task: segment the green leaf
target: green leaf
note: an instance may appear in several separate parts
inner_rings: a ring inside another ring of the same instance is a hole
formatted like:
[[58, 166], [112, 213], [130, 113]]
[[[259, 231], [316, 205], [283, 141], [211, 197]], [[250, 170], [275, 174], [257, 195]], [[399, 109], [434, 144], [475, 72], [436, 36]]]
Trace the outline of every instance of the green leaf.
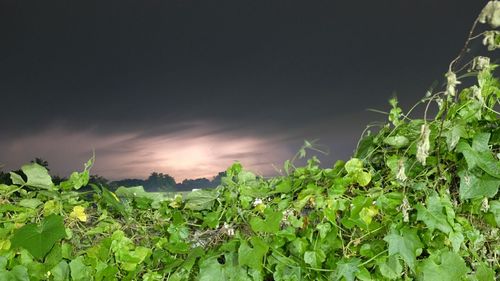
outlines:
[[490, 198], [494, 197], [497, 193], [500, 185], [500, 179], [491, 176], [487, 174], [478, 177], [474, 174], [467, 171], [459, 171], [460, 181], [460, 188], [459, 188], [461, 200], [487, 197]]
[[240, 265], [246, 265], [249, 267], [260, 271], [262, 268], [264, 256], [265, 256], [269, 248], [269, 247], [263, 240], [256, 236], [250, 237], [251, 248], [245, 240], [241, 240], [241, 244], [238, 250], [238, 261]]
[[213, 258], [204, 260], [200, 263], [200, 268], [199, 281], [209, 281], [213, 280], [214, 277], [220, 278], [224, 276], [223, 269], [223, 265], [219, 263], [217, 259], [216, 258]]
[[139, 246], [134, 249], [136, 250], [128, 250], [120, 249], [122, 250], [119, 254], [119, 260], [121, 268], [122, 268], [127, 271], [134, 271], [137, 267], [140, 264], [151, 254], [151, 250], [148, 248]]
[[76, 190], [77, 190], [84, 186], [88, 184], [89, 178], [90, 178], [89, 171], [84, 171], [81, 173], [77, 172], [73, 172], [70, 176], [68, 180], [61, 183], [61, 187], [63, 187], [66, 189], [72, 188]]
[[495, 279], [495, 271], [486, 264], [485, 263], [481, 263], [477, 268], [477, 269], [474, 275], [473, 276], [474, 280], [479, 281], [494, 281]]
[[[243, 267], [236, 265], [232, 254], [227, 254], [224, 256], [226, 260], [224, 264], [219, 263], [218, 258], [212, 258], [206, 259], [200, 262], [200, 270], [198, 278], [195, 280], [203, 281], [222, 280], [241, 281], [245, 281], [260, 280], [258, 279], [254, 279], [248, 276], [247, 271]], [[262, 277], [259, 279], [262, 280]]]
[[363, 171], [359, 171], [352, 174], [353, 178], [360, 186], [364, 187], [368, 185], [370, 183], [371, 179], [371, 175], [369, 172]]
[[400, 135], [396, 135], [398, 136], [391, 136], [384, 139], [384, 143], [385, 143], [396, 148], [400, 148], [408, 146], [409, 142], [408, 138], [404, 136]]
[[460, 232], [451, 231], [449, 235], [449, 239], [452, 245], [454, 253], [455, 252], [459, 252], [461, 246], [464, 241], [464, 237], [462, 233]]
[[85, 281], [92, 280], [92, 277], [90, 268], [84, 264], [84, 257], [80, 256], [70, 262], [69, 266], [71, 271], [71, 275], [72, 281]]
[[417, 234], [417, 229], [412, 230], [405, 228], [401, 230], [401, 235], [394, 231], [390, 234], [384, 237], [384, 241], [388, 242], [388, 246], [389, 255], [395, 255], [397, 254], [403, 258], [403, 259], [410, 268], [410, 269], [415, 270], [417, 253], [424, 245], [421, 242]]
[[491, 135], [490, 133], [478, 133], [474, 136], [472, 144], [472, 149], [477, 152], [490, 152], [489, 145], [488, 145]]
[[349, 173], [353, 173], [357, 172], [362, 171], [363, 167], [363, 163], [360, 159], [354, 158], [353, 158], [346, 162], [345, 166], [344, 166], [348, 174]]
[[280, 211], [275, 212], [270, 208], [266, 208], [264, 212], [265, 216], [265, 220], [258, 217], [252, 217], [249, 222], [252, 229], [257, 232], [276, 234], [280, 229], [280, 223], [282, 219], [283, 215]]
[[420, 203], [416, 206], [417, 212], [417, 220], [423, 221], [427, 225], [431, 231], [438, 229], [443, 232], [447, 234], [452, 231], [452, 227], [449, 223], [447, 219], [447, 215], [442, 210], [446, 207], [442, 204], [441, 200], [437, 194], [435, 194], [427, 198], [427, 208]]
[[398, 257], [395, 255], [393, 255], [388, 258], [388, 260], [380, 264], [379, 267], [381, 274], [385, 277], [391, 280], [397, 279], [401, 276], [403, 268], [400, 262]]
[[304, 254], [304, 262], [310, 265], [315, 268], [321, 268], [321, 264], [325, 261], [326, 256], [324, 252], [322, 250], [318, 249], [314, 251], [306, 251]]
[[22, 247], [29, 251], [35, 258], [42, 259], [50, 250], [56, 242], [64, 238], [66, 235], [63, 217], [53, 214], [44, 219], [40, 225], [34, 224], [27, 224], [16, 231], [11, 241], [12, 243], [12, 247]]
[[373, 205], [371, 206], [362, 208], [360, 212], [359, 213], [359, 217], [368, 225], [372, 222], [372, 218], [378, 214], [378, 210], [375, 205], [374, 207]]
[[499, 227], [500, 225], [500, 201], [498, 200], [494, 200], [496, 201], [490, 201], [489, 203], [490, 205], [489, 212], [493, 214], [494, 216], [497, 227]]
[[18, 204], [21, 206], [28, 208], [35, 209], [44, 202], [41, 201], [41, 200], [34, 198], [32, 199], [22, 199]]
[[218, 197], [216, 191], [214, 190], [210, 190], [202, 189], [204, 190], [199, 190], [193, 191], [188, 193], [185, 200], [186, 200], [185, 209], [195, 210], [199, 211], [200, 210], [206, 210], [211, 209], [215, 201]]
[[25, 266], [21, 265], [16, 265], [10, 271], [4, 270], [0, 270], [0, 280], [5, 281], [30, 281], [30, 279], [27, 268]]
[[466, 160], [469, 170], [471, 170], [477, 166], [492, 177], [500, 178], [500, 161], [496, 160], [493, 155], [492, 151], [484, 151], [483, 135], [479, 134], [479, 136], [476, 136], [475, 141], [473, 145], [478, 151], [474, 150], [468, 143], [464, 141], [460, 141], [457, 147], [457, 151], [463, 154]]
[[452, 127], [448, 130], [442, 134], [446, 137], [446, 141], [449, 151], [452, 151], [456, 146], [461, 138], [464, 138], [468, 136], [468, 135], [465, 128], [463, 124], [459, 123], [452, 125]]
[[46, 168], [36, 163], [25, 165], [20, 168], [27, 177], [27, 181], [26, 183], [28, 186], [50, 190], [54, 188], [54, 185], [50, 176]]
[[359, 266], [361, 262], [358, 258], [354, 258], [348, 259], [343, 258], [343, 259], [338, 262], [337, 261], [337, 266], [333, 274], [333, 279], [337, 281], [343, 279], [344, 277], [346, 281], [354, 281], [355, 279], [356, 274], [359, 270], [358, 266]]
[[10, 178], [13, 184], [21, 186], [26, 185], [26, 183], [22, 177], [16, 173], [14, 172], [10, 172]]
[[65, 281], [69, 280], [70, 273], [70, 269], [66, 261], [60, 261], [56, 266], [51, 269], [51, 272], [54, 277], [54, 281]]
[[464, 261], [457, 253], [450, 252], [446, 251], [446, 252], [432, 254], [431, 256], [419, 264], [418, 268], [419, 280], [426, 281], [433, 281], [437, 280], [444, 281], [452, 281], [461, 280], [465, 277], [468, 270]]

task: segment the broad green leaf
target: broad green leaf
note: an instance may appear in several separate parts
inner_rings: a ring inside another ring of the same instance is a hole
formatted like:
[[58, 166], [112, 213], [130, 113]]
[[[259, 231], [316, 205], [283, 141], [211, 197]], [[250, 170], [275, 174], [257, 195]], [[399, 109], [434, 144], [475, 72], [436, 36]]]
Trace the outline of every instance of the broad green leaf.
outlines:
[[304, 262], [315, 268], [321, 268], [321, 264], [325, 261], [326, 256], [324, 252], [322, 250], [318, 249], [317, 250], [311, 251], [306, 251], [304, 254]]
[[256, 236], [250, 238], [251, 247], [245, 240], [241, 240], [241, 244], [238, 250], [238, 261], [240, 265], [246, 265], [252, 268], [260, 271], [262, 268], [264, 256], [265, 256], [269, 248], [269, 247], [263, 240]]
[[418, 269], [419, 280], [426, 281], [433, 281], [437, 280], [444, 281], [453, 281], [462, 280], [466, 276], [468, 269], [463, 259], [456, 253], [446, 251], [446, 252], [432, 254], [431, 256], [419, 264]]
[[27, 177], [27, 181], [26, 184], [29, 186], [38, 188], [47, 189], [53, 189], [54, 185], [50, 176], [46, 168], [36, 163], [25, 165], [20, 168]]
[[417, 253], [424, 246], [421, 242], [416, 232], [416, 229], [412, 230], [406, 228], [401, 230], [401, 235], [394, 231], [390, 235], [385, 236], [384, 241], [388, 242], [388, 247], [389, 255], [397, 255], [401, 256], [406, 263], [410, 268], [410, 269], [415, 270]]
[[354, 158], [353, 158], [346, 162], [345, 166], [344, 166], [348, 174], [349, 173], [353, 173], [358, 172], [363, 170], [363, 163], [360, 159]]
[[70, 175], [69, 179], [65, 181], [60, 184], [61, 188], [66, 189], [73, 189], [77, 190], [84, 186], [88, 184], [89, 178], [90, 178], [89, 171], [84, 171], [80, 173], [78, 172], [74, 172]]
[[451, 243], [453, 248], [453, 252], [457, 253], [458, 252], [459, 252], [461, 246], [464, 241], [464, 237], [462, 233], [460, 232], [451, 231], [449, 235], [449, 239]]
[[488, 143], [490, 139], [491, 135], [490, 133], [479, 133], [475, 135], [472, 142], [472, 149], [477, 152], [488, 152], [490, 151]]
[[10, 271], [4, 270], [0, 270], [0, 280], [5, 281], [30, 281], [30, 279], [27, 268], [25, 266], [21, 265], [16, 265]]
[[373, 281], [373, 279], [370, 273], [365, 266], [358, 266], [359, 270], [356, 274], [356, 278], [362, 281]]
[[400, 148], [408, 146], [409, 142], [408, 138], [404, 136], [400, 135], [396, 135], [398, 136], [391, 136], [384, 139], [384, 143], [385, 143], [396, 148]]
[[486, 264], [485, 263], [481, 263], [477, 268], [477, 269], [473, 277], [475, 281], [494, 281], [495, 279], [495, 271]]
[[371, 175], [369, 172], [363, 171], [359, 171], [352, 174], [353, 178], [360, 186], [364, 187], [368, 185], [370, 183], [371, 179]]
[[463, 124], [459, 123], [453, 125], [450, 129], [442, 134], [446, 137], [446, 141], [449, 151], [453, 151], [453, 150], [459, 142], [460, 138], [464, 138], [468, 136], [468, 135], [465, 128]]
[[18, 203], [19, 205], [28, 208], [35, 209], [40, 205], [44, 203], [41, 200], [34, 198], [30, 199], [23, 199]]
[[92, 273], [89, 267], [84, 264], [84, 257], [80, 256], [70, 261], [69, 266], [71, 271], [71, 275], [72, 281], [87, 281], [92, 280]]
[[333, 278], [335, 281], [342, 280], [343, 277], [347, 281], [354, 281], [355, 279], [356, 273], [360, 271], [359, 270], [358, 266], [360, 265], [361, 261], [357, 258], [345, 259], [345, 258], [336, 263], [338, 264], [337, 265], [333, 274]]
[[478, 151], [474, 150], [468, 143], [464, 141], [460, 141], [457, 146], [457, 150], [464, 155], [468, 166], [468, 169], [471, 170], [477, 166], [492, 177], [500, 178], [500, 161], [495, 159], [491, 151], [483, 151], [483, 145], [481, 138], [476, 141], [475, 146], [482, 150]]
[[10, 172], [10, 178], [13, 184], [21, 186], [26, 185], [26, 183], [22, 177], [16, 173], [14, 172]]
[[423, 221], [428, 227], [432, 232], [434, 229], [438, 229], [443, 232], [448, 234], [452, 231], [452, 227], [447, 220], [447, 216], [444, 212], [444, 206], [441, 201], [441, 200], [437, 194], [435, 194], [427, 198], [427, 208], [420, 203], [416, 205], [417, 213], [417, 220]]
[[283, 215], [281, 212], [277, 211], [276, 212], [269, 208], [264, 211], [265, 216], [265, 220], [259, 217], [252, 217], [249, 222], [251, 227], [253, 231], [259, 232], [275, 234], [280, 230], [280, 223], [282, 219]]
[[480, 198], [486, 197], [491, 198], [496, 195], [500, 186], [500, 179], [491, 176], [487, 174], [485, 174], [479, 177], [472, 173], [467, 171], [459, 171], [460, 181], [460, 200]]
[[22, 227], [15, 232], [12, 240], [12, 247], [20, 247], [24, 248], [30, 252], [30, 254], [39, 259], [43, 258], [50, 250], [56, 242], [64, 238], [66, 235], [64, 223], [62, 217], [54, 214], [45, 218], [40, 225], [34, 224], [29, 224]]
[[500, 201], [498, 200], [494, 200], [496, 201], [490, 201], [489, 203], [490, 205], [489, 212], [493, 214], [494, 216], [497, 227], [500, 227]]
[[69, 266], [66, 261], [60, 261], [56, 266], [52, 268], [50, 272], [51, 272], [54, 277], [54, 281], [65, 281], [69, 280], [70, 273], [70, 269]]
[[210, 281], [214, 279], [212, 278], [223, 278], [224, 275], [223, 270], [223, 265], [219, 263], [217, 259], [215, 258], [210, 258], [212, 259], [207, 259], [201, 262], [200, 267], [199, 281]]
[[359, 213], [359, 217], [368, 225], [372, 222], [372, 218], [378, 214], [378, 210], [375, 205], [374, 207], [373, 205], [371, 206], [362, 208], [360, 212]]
[[[233, 255], [229, 254], [224, 255], [225, 261], [222, 265], [216, 258], [211, 258], [201, 261], [199, 266], [200, 268], [199, 277], [195, 280], [206, 281], [218, 280], [239, 281], [245, 281], [260, 280], [258, 279], [254, 279], [248, 276], [247, 271], [243, 267], [238, 265], [234, 260]], [[262, 277], [259, 279], [262, 280]]]
[[202, 189], [204, 190], [199, 190], [193, 191], [188, 193], [185, 199], [186, 201], [184, 209], [196, 210], [198, 211], [201, 210], [206, 210], [211, 209], [214, 203], [217, 199], [218, 198], [217, 194], [215, 190], [208, 190]]
[[277, 265], [274, 272], [273, 273], [273, 280], [278, 281], [303, 281], [302, 275], [303, 271], [300, 267], [290, 265], [285, 262], [281, 262], [277, 264]]
[[402, 272], [403, 268], [400, 262], [398, 257], [395, 255], [393, 255], [388, 258], [388, 260], [380, 264], [379, 263], [379, 268], [382, 275], [387, 278], [391, 280], [393, 280], [401, 277]]
[[140, 247], [137, 247], [133, 250], [129, 250], [121, 249], [119, 256], [120, 267], [127, 271], [134, 271], [137, 267], [140, 264], [151, 254], [151, 250], [148, 248], [138, 246]]

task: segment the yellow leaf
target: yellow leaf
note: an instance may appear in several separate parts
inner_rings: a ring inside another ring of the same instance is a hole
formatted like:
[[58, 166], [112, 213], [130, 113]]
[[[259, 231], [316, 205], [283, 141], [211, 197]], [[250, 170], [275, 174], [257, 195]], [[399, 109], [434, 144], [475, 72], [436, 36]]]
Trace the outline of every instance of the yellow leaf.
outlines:
[[75, 206], [70, 214], [70, 218], [78, 219], [79, 220], [83, 222], [86, 222], [87, 220], [87, 215], [86, 215], [84, 207], [80, 206]]

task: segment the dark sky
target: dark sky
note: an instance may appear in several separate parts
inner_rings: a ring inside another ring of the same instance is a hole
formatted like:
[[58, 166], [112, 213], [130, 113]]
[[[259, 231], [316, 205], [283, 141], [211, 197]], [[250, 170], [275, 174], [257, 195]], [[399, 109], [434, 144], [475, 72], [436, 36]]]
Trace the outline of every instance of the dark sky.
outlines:
[[351, 154], [364, 127], [370, 122], [385, 117], [367, 112], [367, 108], [388, 109], [387, 101], [395, 92], [405, 108], [418, 101], [435, 81], [440, 83], [449, 63], [460, 51], [469, 29], [485, 1], [420, 0], [368, 1], [221, 0], [65, 1], [35, 1], [1, 0], [0, 5], [0, 92], [1, 96], [0, 123], [0, 162], [7, 165], [6, 169], [15, 169], [37, 156], [48, 160], [54, 172], [63, 175], [80, 168], [95, 148], [97, 160], [94, 172], [110, 178], [144, 177], [153, 170], [173, 174], [178, 181], [186, 177], [210, 176], [237, 160], [259, 173], [272, 174], [274, 164], [278, 166], [297, 151], [304, 139], [316, 139], [331, 151], [323, 160], [326, 166]]

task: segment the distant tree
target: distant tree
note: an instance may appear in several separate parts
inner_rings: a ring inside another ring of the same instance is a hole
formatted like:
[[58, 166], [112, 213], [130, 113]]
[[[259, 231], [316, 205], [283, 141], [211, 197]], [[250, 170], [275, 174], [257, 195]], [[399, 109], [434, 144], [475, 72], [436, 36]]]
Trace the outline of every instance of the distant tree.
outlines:
[[226, 172], [224, 170], [223, 172], [219, 172], [212, 180], [211, 182], [215, 187], [221, 184], [222, 178], [226, 176]]
[[197, 179], [186, 179], [182, 182], [182, 186], [191, 189], [201, 189], [210, 187], [211, 181], [206, 178], [199, 178]]
[[55, 185], [59, 185], [62, 182], [67, 180], [67, 178], [56, 175], [54, 176], [52, 176], [52, 181]]
[[10, 175], [9, 173], [6, 173], [2, 171], [0, 171], [0, 184], [11, 184]]
[[45, 160], [39, 157], [34, 158], [36, 159], [30, 161], [31, 163], [35, 163], [40, 165], [44, 167], [49, 171], [51, 170], [48, 168], [49, 164], [48, 161]]
[[107, 186], [109, 182], [109, 180], [100, 175], [94, 174], [95, 175], [90, 175], [89, 182], [89, 184], [94, 184], [100, 186]]
[[144, 184], [144, 188], [148, 191], [173, 191], [176, 185], [175, 179], [171, 176], [170, 175], [156, 172], [153, 172], [146, 180]]

